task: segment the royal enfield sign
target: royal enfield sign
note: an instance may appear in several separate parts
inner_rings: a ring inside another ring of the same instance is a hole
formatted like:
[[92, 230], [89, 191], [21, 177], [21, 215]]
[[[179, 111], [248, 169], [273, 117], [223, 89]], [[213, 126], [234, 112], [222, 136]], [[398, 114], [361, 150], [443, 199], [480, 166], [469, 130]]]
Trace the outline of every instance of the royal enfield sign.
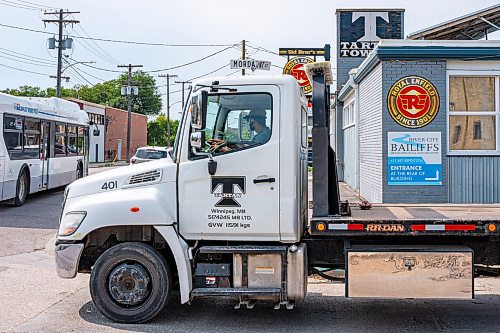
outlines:
[[307, 94], [312, 92], [312, 86], [306, 73], [303, 65], [310, 63], [314, 63], [314, 60], [308, 57], [296, 57], [289, 60], [285, 65], [283, 69], [283, 74], [288, 74], [294, 76], [298, 82], [303, 94]]
[[340, 10], [338, 12], [339, 26], [339, 57], [367, 57], [370, 52], [377, 44], [380, 39], [403, 39], [402, 25], [403, 10], [389, 10], [385, 11], [381, 10], [358, 11]]
[[442, 185], [442, 169], [441, 132], [388, 132], [388, 185]]
[[418, 128], [426, 126], [433, 121], [439, 111], [440, 99], [439, 95], [434, 85], [428, 80], [424, 78], [416, 76], [409, 76], [400, 79], [392, 85], [388, 93], [387, 100], [387, 104], [388, 110], [393, 120], [402, 126], [409, 128]]
[[271, 66], [271, 62], [269, 61], [265, 61], [250, 59], [237, 59], [233, 60], [230, 60], [230, 68], [233, 69], [249, 69], [253, 71], [258, 70], [265, 70], [269, 71]]

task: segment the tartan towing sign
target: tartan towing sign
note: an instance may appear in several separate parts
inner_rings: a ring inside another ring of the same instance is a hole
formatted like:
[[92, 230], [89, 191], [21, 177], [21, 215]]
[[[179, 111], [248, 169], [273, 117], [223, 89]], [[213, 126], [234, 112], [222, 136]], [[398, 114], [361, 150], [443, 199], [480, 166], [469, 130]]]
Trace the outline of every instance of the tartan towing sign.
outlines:
[[271, 66], [271, 62], [269, 61], [265, 61], [250, 59], [236, 59], [234, 60], [230, 60], [230, 69], [249, 69], [253, 71], [258, 70], [265, 70], [269, 71]]
[[441, 132], [388, 132], [388, 185], [442, 185], [442, 165]]

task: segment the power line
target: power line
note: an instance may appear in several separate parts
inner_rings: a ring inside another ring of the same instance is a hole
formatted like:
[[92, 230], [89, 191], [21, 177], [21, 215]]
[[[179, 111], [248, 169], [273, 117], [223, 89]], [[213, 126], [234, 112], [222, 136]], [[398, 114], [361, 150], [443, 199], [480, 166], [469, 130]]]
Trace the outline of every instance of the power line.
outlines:
[[37, 72], [28, 70], [22, 69], [16, 67], [10, 66], [4, 64], [0, 64], [0, 66], [16, 70], [29, 73], [40, 75], [47, 76], [51, 75], [50, 74]]
[[45, 6], [47, 5], [38, 4], [31, 2], [23, 0], [15, 0], [16, 2], [27, 3], [25, 4], [36, 5], [37, 7], [41, 7], [49, 9], [56, 9], [55, 7]]
[[[152, 46], [177, 47], [223, 47], [227, 46], [231, 47], [235, 44], [175, 44], [167, 43], [145, 42], [136, 41], [118, 40], [102, 38], [89, 37], [69, 35], [68, 37], [79, 39], [108, 42], [115, 43], [130, 44]], [[27, 28], [5, 24], [0, 24], [0, 26], [8, 28], [26, 31], [39, 33], [53, 35], [52, 33], [45, 31], [35, 29]], [[1, 2], [6, 0], [0, 0]]]
[[10, 1], [6, 0], [0, 0], [0, 5], [2, 5], [10, 7], [24, 9], [34, 11], [39, 11], [43, 10], [41, 8], [37, 8], [25, 6], [20, 4], [14, 3]]
[[226, 64], [208, 73], [192, 78], [187, 81], [192, 81], [198, 79], [202, 77], [207, 76], [216, 72], [230, 65]]
[[204, 60], [214, 56], [223, 52], [234, 47], [234, 45], [232, 45], [230, 46], [213, 53], [199, 59], [180, 65], [175, 66], [168, 68], [160, 69], [156, 70], [146, 71], [146, 73], [153, 73], [158, 72], [171, 70], [187, 66]]
[[37, 63], [30, 61], [23, 60], [14, 58], [11, 58], [5, 55], [0, 55], [0, 58], [8, 59], [9, 60], [18, 62], [27, 64], [32, 65], [43, 67], [54, 67], [54, 64], [51, 65], [47, 64]]
[[87, 64], [82, 64], [82, 65], [98, 70], [109, 72], [118, 73], [122, 73], [122, 71], [116, 70], [107, 69], [91, 65]]
[[35, 57], [21, 53], [8, 50], [9, 49], [0, 48], [0, 53], [6, 54], [6, 55], [23, 59], [31, 61], [37, 61], [38, 63], [42, 62], [43, 63], [54, 65], [57, 64], [55, 63], [57, 62], [46, 59]]
[[[84, 39], [82, 39], [82, 43], [83, 42], [96, 52], [97, 53], [95, 53], [90, 50], [88, 51], [90, 51], [102, 59], [106, 61], [115, 65], [122, 63], [113, 57], [102, 48], [99, 44], [92, 40], [89, 42]], [[91, 37], [83, 27], [81, 24], [76, 27], [81, 30], [86, 36]], [[75, 31], [74, 33], [79, 37], [83, 37]], [[96, 46], [96, 48], [92, 46], [92, 44]]]

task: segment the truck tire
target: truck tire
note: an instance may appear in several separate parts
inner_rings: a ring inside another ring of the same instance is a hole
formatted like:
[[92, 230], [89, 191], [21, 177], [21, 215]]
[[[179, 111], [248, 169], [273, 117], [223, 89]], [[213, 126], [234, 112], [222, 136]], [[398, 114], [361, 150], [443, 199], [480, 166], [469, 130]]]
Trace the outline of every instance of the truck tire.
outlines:
[[16, 192], [15, 197], [13, 201], [13, 205], [16, 207], [19, 207], [23, 205], [29, 192], [30, 181], [28, 173], [24, 168], [19, 175], [19, 176], [16, 183]]
[[114, 322], [131, 323], [140, 323], [145, 322], [153, 318], [164, 308], [168, 301], [171, 293], [172, 277], [169, 265], [163, 256], [151, 246], [141, 243], [126, 242], [116, 245], [104, 252], [97, 260], [92, 270], [90, 278], [90, 291], [93, 302], [99, 311], [105, 316]]

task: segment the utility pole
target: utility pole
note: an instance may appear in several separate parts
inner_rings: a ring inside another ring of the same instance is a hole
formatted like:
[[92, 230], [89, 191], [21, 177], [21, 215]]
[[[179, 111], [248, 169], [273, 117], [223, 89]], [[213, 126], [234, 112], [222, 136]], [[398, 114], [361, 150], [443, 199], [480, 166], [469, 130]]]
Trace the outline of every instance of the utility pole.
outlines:
[[43, 22], [46, 23], [58, 23], [58, 56], [57, 73], [56, 77], [57, 81], [57, 97], [61, 98], [61, 92], [62, 58], [62, 53], [63, 49], [71, 48], [71, 44], [68, 48], [66, 43], [67, 39], [63, 41], [63, 31], [64, 25], [70, 23], [72, 24], [81, 22], [77, 20], [69, 20], [65, 19], [65, 15], [77, 14], [81, 12], [75, 12], [65, 11], [61, 9], [56, 12], [45, 12], [44, 15], [59, 15], [58, 19], [44, 19]]
[[193, 82], [189, 81], [175, 81], [175, 83], [182, 84], [182, 110], [184, 110], [185, 104], [185, 84], [190, 84]]
[[[242, 40], [242, 60], [245, 60], [246, 58], [246, 41], [244, 40]], [[245, 70], [243, 67], [242, 72], [242, 76], [246, 75], [245, 74]]]
[[[132, 88], [131, 84], [132, 84], [131, 78], [132, 74], [132, 68], [141, 67], [143, 65], [134, 65], [130, 64], [128, 65], [118, 65], [117, 68], [128, 68], [127, 84], [126, 88], [127, 100], [127, 110], [128, 114], [127, 121], [127, 145], [126, 160], [128, 164], [130, 161], [131, 133], [131, 117], [132, 95]], [[135, 91], [136, 95], [139, 92]]]
[[167, 100], [167, 112], [166, 116], [167, 120], [167, 147], [170, 147], [171, 145], [170, 137], [171, 133], [170, 118], [170, 91], [169, 87], [170, 83], [170, 78], [174, 78], [178, 76], [177, 75], [165, 74], [160, 74], [157, 76], [161, 77], [165, 77], [166, 79], [167, 94], [166, 92]]

